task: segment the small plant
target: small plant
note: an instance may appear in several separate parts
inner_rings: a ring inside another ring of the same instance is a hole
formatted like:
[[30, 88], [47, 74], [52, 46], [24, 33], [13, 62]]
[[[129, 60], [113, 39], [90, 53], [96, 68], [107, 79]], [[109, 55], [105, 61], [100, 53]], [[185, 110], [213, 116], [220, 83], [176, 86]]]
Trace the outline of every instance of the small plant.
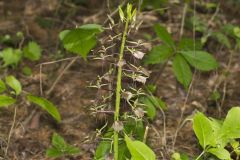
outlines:
[[[17, 101], [18, 96], [26, 94], [22, 93], [22, 86], [21, 84], [14, 76], [10, 75], [5, 78], [5, 81], [4, 81], [0, 79], [0, 108], [2, 107], [6, 107], [15, 104]], [[46, 111], [58, 122], [62, 121], [61, 120], [61, 117], [58, 111], [56, 106], [54, 105], [49, 101], [44, 98], [31, 95], [32, 94], [27, 94], [27, 100], [39, 106]]]
[[56, 133], [54, 133], [52, 137], [52, 147], [47, 149], [46, 154], [49, 157], [55, 158], [68, 156], [72, 156], [79, 155], [80, 151], [81, 150], [77, 147], [67, 144], [63, 138], [64, 137], [62, 137]]
[[146, 54], [144, 61], [145, 64], [154, 64], [165, 63], [170, 60], [172, 60], [173, 65], [172, 65], [174, 73], [174, 74], [179, 82], [187, 89], [192, 79], [192, 72], [190, 66], [201, 71], [209, 71], [217, 68], [218, 64], [214, 57], [210, 54], [206, 52], [201, 50], [201, 45], [198, 41], [194, 42], [193, 40], [187, 38], [183, 38], [177, 43], [174, 42], [171, 36], [166, 29], [162, 26], [158, 24], [154, 26], [155, 33], [156, 32], [158, 37], [162, 40], [163, 44], [156, 46], [153, 47], [149, 54]]
[[[229, 110], [229, 111], [225, 119], [223, 120], [218, 120], [213, 118], [209, 118], [204, 115], [204, 114], [199, 112], [195, 114], [194, 118], [193, 119], [193, 128], [196, 135], [198, 139], [199, 143], [203, 149], [202, 153], [200, 154], [196, 160], [200, 159], [202, 157], [208, 153], [209, 153], [216, 156], [217, 157], [222, 160], [232, 160], [231, 155], [235, 155], [237, 158], [235, 159], [239, 159], [240, 155], [239, 154], [239, 143], [237, 139], [240, 138], [240, 107], [234, 107]], [[228, 147], [231, 146], [231, 149]]]

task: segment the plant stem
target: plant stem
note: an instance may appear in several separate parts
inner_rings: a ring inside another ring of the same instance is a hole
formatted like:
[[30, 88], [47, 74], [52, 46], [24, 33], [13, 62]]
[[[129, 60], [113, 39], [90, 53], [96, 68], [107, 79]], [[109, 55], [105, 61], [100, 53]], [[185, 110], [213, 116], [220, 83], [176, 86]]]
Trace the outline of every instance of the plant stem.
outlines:
[[201, 151], [203, 152], [194, 160], [199, 160], [205, 153], [205, 151]]
[[[126, 39], [126, 37], [128, 29], [129, 22], [129, 18], [127, 18], [126, 21], [124, 30], [123, 34], [122, 39], [120, 50], [118, 64], [117, 82], [116, 91], [116, 98], [115, 107], [114, 122], [120, 121], [119, 120], [120, 102], [121, 93], [122, 81], [122, 64], [121, 64], [123, 60], [124, 51]], [[114, 160], [118, 160], [118, 132], [116, 131], [114, 131]]]

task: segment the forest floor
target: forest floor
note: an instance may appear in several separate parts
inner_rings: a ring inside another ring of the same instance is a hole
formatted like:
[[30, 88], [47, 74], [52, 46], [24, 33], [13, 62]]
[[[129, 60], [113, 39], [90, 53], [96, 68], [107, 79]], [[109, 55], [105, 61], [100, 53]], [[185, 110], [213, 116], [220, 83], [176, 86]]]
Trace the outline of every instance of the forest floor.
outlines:
[[[101, 24], [106, 20], [106, 16], [109, 12], [106, 6], [106, 1], [97, 1], [91, 0], [91, 3], [84, 5], [75, 5], [69, 1], [60, 4], [57, 0], [23, 0], [21, 1], [9, 0], [0, 2], [0, 25], [0, 36], [7, 34], [12, 35], [19, 31], [23, 32], [25, 36], [25, 40], [33, 40], [38, 42], [43, 49], [43, 56], [39, 62], [23, 62], [17, 69], [1, 69], [1, 73], [0, 78], [7, 74], [14, 74], [21, 81], [24, 91], [38, 95], [44, 95], [57, 106], [62, 117], [62, 122], [58, 124], [51, 119], [51, 117], [35, 107], [29, 104], [20, 96], [21, 103], [7, 108], [1, 108], [0, 113], [0, 159], [21, 160], [45, 160], [50, 159], [45, 156], [46, 149], [50, 146], [52, 133], [56, 132], [63, 136], [68, 143], [78, 146], [81, 150], [81, 156], [65, 158], [70, 160], [92, 160], [99, 139], [96, 135], [96, 129], [102, 126], [104, 119], [100, 115], [93, 116], [91, 112], [90, 107], [96, 96], [96, 90], [87, 87], [104, 69], [103, 63], [91, 60], [85, 61], [79, 58], [63, 75], [53, 88], [51, 89], [57, 78], [74, 57], [76, 55], [70, 54], [60, 54], [58, 49], [60, 45], [58, 38], [59, 32], [65, 29], [88, 23], [94, 23]], [[204, 112], [209, 116], [220, 118], [225, 116], [230, 107], [240, 105], [240, 53], [229, 54], [232, 52], [214, 41], [210, 41], [205, 48], [216, 57], [220, 64], [220, 69], [216, 71], [205, 73], [195, 72], [191, 90], [187, 94], [177, 83], [169, 62], [159, 77], [153, 76], [149, 77], [157, 84], [157, 91], [156, 95], [162, 98], [166, 103], [169, 108], [165, 111], [166, 121], [166, 135], [163, 134], [163, 116], [159, 110], [156, 119], [148, 124], [150, 128], [149, 133], [148, 142], [160, 159], [168, 160], [173, 150], [178, 152], [185, 153], [191, 156], [196, 156], [201, 152], [193, 131], [191, 121], [187, 121], [180, 129], [181, 122], [191, 116], [198, 110]], [[134, 33], [132, 39], [141, 39], [146, 42], [142, 33], [154, 34], [152, 27], [155, 23], [161, 23], [167, 26], [174, 36], [175, 40], [179, 37], [183, 8], [184, 4], [179, 3], [168, 5], [165, 13], [163, 17], [154, 11], [145, 11], [140, 18], [144, 21], [138, 32]], [[234, 18], [227, 8], [221, 8], [217, 15], [225, 23], [239, 23], [238, 15]], [[216, 102], [210, 98], [213, 91], [216, 87], [225, 98]], [[26, 76], [21, 73], [21, 67], [25, 65], [30, 66], [33, 70], [32, 76]], [[200, 11], [195, 13], [208, 20], [213, 16], [215, 12], [202, 12]], [[11, 135], [9, 143], [8, 141], [11, 128], [13, 123], [15, 106], [17, 109], [15, 123]], [[159, 66], [153, 69], [153, 75], [158, 74]], [[112, 4], [112, 11], [117, 8], [117, 4]], [[222, 74], [227, 70], [229, 74], [227, 77]], [[184, 34], [192, 36], [188, 30]], [[0, 44], [0, 51], [5, 46]], [[216, 107], [220, 104], [221, 108]]]

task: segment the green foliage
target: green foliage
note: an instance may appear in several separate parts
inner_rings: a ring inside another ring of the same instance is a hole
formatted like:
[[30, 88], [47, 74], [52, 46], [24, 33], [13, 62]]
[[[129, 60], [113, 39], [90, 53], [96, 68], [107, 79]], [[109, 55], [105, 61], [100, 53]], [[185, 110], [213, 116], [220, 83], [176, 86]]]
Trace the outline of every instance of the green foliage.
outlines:
[[174, 57], [173, 62], [173, 70], [175, 75], [177, 79], [185, 88], [186, 90], [191, 82], [192, 78], [192, 73], [190, 67], [186, 61], [181, 55], [178, 54]]
[[7, 88], [4, 82], [4, 80], [3, 82], [0, 78], [0, 93], [4, 92]]
[[158, 24], [154, 26], [154, 29], [158, 37], [162, 40], [164, 44], [153, 47], [151, 51], [144, 57], [144, 63], [147, 64], [154, 64], [165, 63], [169, 60], [173, 60], [173, 68], [174, 74], [179, 82], [183, 85], [185, 89], [187, 89], [191, 82], [192, 78], [192, 72], [190, 66], [197, 69], [201, 71], [209, 71], [217, 68], [218, 64], [214, 57], [208, 53], [204, 51], [201, 51], [202, 47], [202, 45], [199, 40], [193, 41], [192, 39], [186, 38], [182, 38], [178, 43], [174, 42], [171, 36], [168, 32], [167, 29], [162, 26]]
[[35, 42], [29, 42], [27, 46], [24, 47], [23, 52], [23, 56], [28, 59], [32, 61], [36, 61], [40, 59], [42, 50], [40, 46]]
[[58, 111], [56, 106], [49, 101], [41, 97], [34, 96], [32, 95], [28, 95], [27, 97], [28, 101], [29, 101], [39, 106], [43, 109], [47, 111], [57, 122], [60, 122], [61, 121], [61, 117]]
[[158, 24], [157, 23], [154, 27], [154, 29], [158, 37], [167, 45], [173, 49], [175, 48], [175, 45], [173, 40], [171, 36], [168, 32], [166, 28]]
[[19, 63], [22, 57], [22, 53], [21, 50], [17, 49], [9, 48], [5, 48], [4, 50], [0, 52], [0, 59], [1, 57], [4, 63], [3, 67], [4, 66], [5, 67], [9, 66], [16, 67]]
[[238, 150], [234, 149], [239, 147], [239, 143], [235, 143], [236, 139], [240, 138], [240, 133], [239, 129], [240, 123], [240, 107], [234, 107], [229, 110], [229, 111], [224, 121], [222, 122], [218, 120], [211, 118], [210, 119], [201, 113], [198, 113], [194, 116], [193, 121], [193, 128], [196, 135], [200, 144], [206, 153], [210, 153], [222, 160], [231, 160], [230, 154], [228, 150], [224, 148], [230, 143], [233, 147], [234, 151], [238, 156]]
[[27, 76], [33, 75], [32, 74], [32, 69], [30, 67], [24, 66], [22, 70], [23, 74]]
[[11, 87], [15, 92], [14, 94], [19, 95], [21, 93], [22, 89], [21, 83], [13, 76], [7, 76], [5, 79], [7, 85]]
[[2, 107], [6, 107], [15, 103], [17, 101], [13, 98], [5, 95], [0, 95], [0, 109]]
[[57, 158], [58, 157], [62, 157], [68, 155], [78, 155], [80, 153], [80, 149], [74, 146], [67, 144], [63, 138], [64, 137], [62, 137], [56, 133], [54, 133], [52, 139], [52, 147], [47, 149], [46, 155], [49, 157]]
[[101, 26], [96, 24], [85, 24], [87, 25], [80, 26], [80, 27], [75, 29], [62, 31], [59, 35], [60, 38], [63, 43], [65, 49], [76, 54], [81, 55], [85, 60], [86, 58], [86, 57], [92, 48], [96, 45], [97, 41], [96, 39], [96, 35], [102, 32], [103, 30]]
[[171, 57], [173, 53], [173, 49], [169, 47], [166, 45], [157, 45], [159, 46], [154, 46], [150, 52], [150, 53], [145, 56], [144, 60], [145, 64], [157, 64], [165, 62]]
[[144, 110], [145, 110], [148, 117], [149, 118], [152, 120], [155, 118], [156, 114], [156, 109], [160, 108], [165, 109], [167, 108], [166, 104], [159, 98], [154, 96], [142, 96], [141, 98], [140, 96], [139, 102], [144, 105]]
[[126, 134], [125, 137], [125, 141], [132, 157], [131, 159], [134, 160], [156, 160], [156, 156], [154, 152], [145, 144], [143, 142], [137, 141], [132, 141]]
[[204, 71], [209, 71], [217, 68], [218, 66], [218, 64], [214, 57], [208, 53], [203, 51], [181, 51], [182, 56], [187, 60], [190, 65], [199, 70]]

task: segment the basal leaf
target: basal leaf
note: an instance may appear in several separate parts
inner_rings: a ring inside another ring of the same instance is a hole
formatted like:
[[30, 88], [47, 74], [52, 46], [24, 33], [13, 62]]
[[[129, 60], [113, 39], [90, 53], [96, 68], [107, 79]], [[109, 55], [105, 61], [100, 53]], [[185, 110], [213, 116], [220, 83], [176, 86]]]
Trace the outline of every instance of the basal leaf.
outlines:
[[40, 59], [42, 50], [40, 46], [35, 42], [29, 42], [27, 46], [25, 48], [24, 46], [23, 53], [24, 57], [25, 57], [30, 60], [32, 61], [36, 61]]
[[218, 64], [214, 57], [210, 54], [206, 52], [202, 51], [180, 51], [181, 55], [187, 60], [189, 64], [197, 69], [204, 71], [209, 71], [217, 68], [218, 66]]
[[173, 40], [171, 36], [168, 32], [166, 28], [158, 24], [157, 23], [154, 27], [154, 29], [157, 35], [165, 44], [174, 49], [175, 47], [174, 41]]
[[231, 160], [231, 158], [230, 154], [226, 149], [222, 148], [211, 148], [207, 150], [209, 151], [208, 152], [214, 155], [220, 159], [221, 160]]
[[215, 146], [215, 140], [216, 142], [214, 135], [214, 131], [211, 125], [211, 123], [209, 119], [203, 114], [199, 112], [197, 113], [196, 113], [193, 119], [193, 128], [195, 133], [197, 137], [199, 142], [203, 149], [207, 149], [206, 148], [208, 145]]
[[7, 76], [5, 79], [7, 85], [11, 87], [15, 92], [16, 95], [19, 95], [21, 93], [22, 89], [21, 83], [13, 76]]
[[126, 134], [125, 136], [125, 141], [132, 157], [131, 159], [134, 160], [156, 160], [156, 156], [155, 154], [147, 145], [140, 141], [132, 141]]
[[65, 49], [76, 54], [78, 54], [82, 56], [84, 58], [86, 58], [91, 49], [95, 46], [97, 42], [96, 39], [96, 34], [97, 34], [103, 31], [102, 27], [100, 25], [94, 24], [88, 24], [86, 25], [80, 26], [80, 27], [75, 29], [62, 31], [59, 36], [63, 43]]
[[5, 95], [0, 95], [0, 109], [2, 107], [6, 107], [15, 103], [17, 101], [13, 98]]
[[173, 63], [173, 68], [174, 74], [179, 82], [185, 87], [186, 90], [191, 82], [192, 78], [192, 73], [190, 67], [186, 61], [181, 55], [177, 54], [174, 58]]
[[168, 59], [173, 55], [173, 52], [172, 48], [171, 48], [166, 45], [160, 45], [153, 47], [151, 51], [147, 54], [146, 55], [144, 58], [144, 63], [147, 64], [156, 64], [164, 62]]
[[43, 109], [47, 111], [53, 118], [59, 122], [61, 121], [61, 118], [59, 113], [55, 105], [53, 104], [49, 101], [41, 97], [34, 96], [32, 95], [28, 95], [27, 97], [28, 101], [32, 102], [32, 103], [36, 104], [42, 108]]

